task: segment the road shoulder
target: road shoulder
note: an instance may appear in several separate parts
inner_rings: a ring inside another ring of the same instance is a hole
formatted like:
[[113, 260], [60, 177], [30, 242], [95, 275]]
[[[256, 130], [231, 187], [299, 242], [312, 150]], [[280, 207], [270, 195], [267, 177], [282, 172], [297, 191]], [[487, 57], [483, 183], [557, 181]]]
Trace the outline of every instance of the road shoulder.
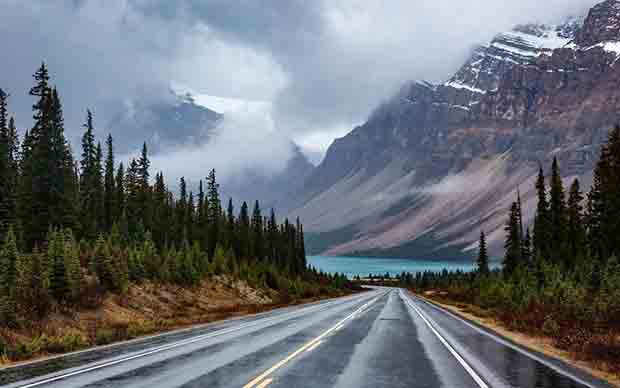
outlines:
[[574, 355], [567, 351], [560, 349], [555, 346], [550, 338], [541, 336], [534, 336], [510, 330], [505, 327], [496, 319], [492, 317], [482, 317], [474, 314], [461, 303], [456, 303], [452, 304], [446, 300], [438, 301], [414, 292], [415, 296], [425, 301], [443, 308], [468, 321], [476, 324], [486, 329], [495, 334], [505, 338], [527, 349], [564, 362], [586, 373], [606, 381], [611, 385], [620, 387], [620, 377], [600, 369], [590, 362], [575, 359]]

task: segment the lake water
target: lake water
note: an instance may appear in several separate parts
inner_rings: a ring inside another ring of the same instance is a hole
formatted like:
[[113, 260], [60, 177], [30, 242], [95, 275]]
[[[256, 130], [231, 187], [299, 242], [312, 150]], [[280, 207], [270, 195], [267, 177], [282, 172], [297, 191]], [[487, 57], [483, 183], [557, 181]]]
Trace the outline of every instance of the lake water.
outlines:
[[417, 272], [432, 271], [439, 272], [445, 269], [452, 271], [458, 270], [471, 271], [475, 269], [474, 261], [465, 262], [443, 261], [428, 261], [409, 259], [358, 257], [338, 257], [316, 256], [308, 256], [308, 264], [328, 273], [343, 273], [351, 278], [357, 275], [365, 277], [370, 274], [377, 275], [382, 275], [387, 272], [392, 276], [405, 272], [409, 272], [413, 273]]

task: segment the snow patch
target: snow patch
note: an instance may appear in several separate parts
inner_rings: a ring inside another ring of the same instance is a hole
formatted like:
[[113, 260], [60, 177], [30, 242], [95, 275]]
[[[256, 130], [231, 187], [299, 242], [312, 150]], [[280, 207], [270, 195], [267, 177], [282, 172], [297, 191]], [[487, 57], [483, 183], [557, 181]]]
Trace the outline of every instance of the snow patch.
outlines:
[[484, 90], [455, 81], [450, 81], [446, 83], [443, 86], [450, 87], [457, 89], [465, 89], [475, 93], [483, 94], [487, 93]]

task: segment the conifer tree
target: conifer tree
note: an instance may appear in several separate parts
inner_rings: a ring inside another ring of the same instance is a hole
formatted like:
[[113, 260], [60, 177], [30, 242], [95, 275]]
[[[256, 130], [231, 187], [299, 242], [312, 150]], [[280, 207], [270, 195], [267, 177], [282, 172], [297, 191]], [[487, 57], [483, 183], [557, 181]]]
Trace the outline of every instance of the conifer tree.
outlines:
[[583, 208], [582, 204], [584, 199], [583, 194], [581, 193], [579, 181], [575, 179], [570, 187], [569, 196], [567, 204], [567, 234], [566, 239], [568, 246], [568, 250], [567, 255], [570, 260], [566, 264], [570, 266], [574, 266], [583, 253], [583, 247], [585, 244], [585, 233], [583, 212]]
[[78, 300], [80, 294], [81, 280], [81, 271], [79, 254], [79, 250], [73, 234], [70, 229], [67, 229], [62, 232], [63, 244], [63, 253], [65, 270], [66, 288], [65, 299], [70, 302], [73, 302]]
[[248, 206], [245, 200], [242, 204], [238, 218], [239, 228], [238, 226], [239, 234], [239, 259], [250, 259], [250, 221], [249, 217]]
[[511, 275], [521, 263], [522, 245], [520, 238], [518, 212], [518, 205], [515, 201], [511, 207], [510, 216], [505, 228], [506, 234], [505, 251], [505, 256], [503, 264], [504, 274]]
[[533, 247], [533, 253], [536, 258], [541, 257], [548, 258], [549, 248], [548, 250], [550, 234], [549, 235], [550, 227], [549, 205], [547, 199], [547, 194], [544, 175], [542, 167], [541, 166], [536, 184], [538, 199], [534, 228]]
[[551, 255], [555, 258], [562, 257], [563, 249], [565, 244], [566, 214], [566, 207], [563, 183], [561, 177], [557, 158], [554, 158], [552, 166], [552, 172], [550, 194], [549, 215], [550, 213], [550, 243]]
[[117, 212], [118, 208], [116, 202], [117, 196], [115, 175], [114, 177], [115, 169], [115, 164], [113, 140], [111, 134], [109, 134], [106, 142], [107, 152], [105, 164], [104, 183], [104, 231], [110, 231], [114, 223], [118, 221], [118, 216]]
[[0, 88], [0, 236], [5, 236], [11, 226], [15, 224], [16, 220], [15, 207], [15, 186], [16, 182], [14, 178], [16, 171], [14, 161], [13, 147], [12, 142], [10, 125], [15, 125], [8, 120], [7, 105], [7, 101], [8, 95]]
[[100, 193], [95, 192], [100, 185], [97, 181], [100, 174], [97, 164], [98, 155], [97, 146], [95, 142], [93, 116], [91, 111], [87, 109], [87, 114], [86, 123], [84, 124], [85, 132], [82, 138], [82, 158], [80, 164], [81, 168], [80, 181], [80, 217], [81, 231], [84, 237], [91, 239], [97, 238], [98, 230], [98, 197]]
[[64, 236], [56, 231], [51, 231], [48, 235], [47, 254], [49, 263], [51, 264], [50, 279], [50, 288], [52, 296], [59, 302], [63, 302], [66, 300], [69, 293], [69, 289], [67, 283], [66, 275], [68, 271], [65, 265], [64, 251]]
[[124, 166], [121, 161], [118, 168], [116, 173], [115, 184], [115, 188], [116, 192], [115, 199], [116, 211], [115, 209], [116, 218], [115, 222], [120, 223], [121, 216], [125, 213], [125, 175]]
[[179, 184], [179, 199], [177, 202], [175, 209], [176, 214], [175, 221], [177, 229], [175, 235], [177, 244], [181, 244], [187, 237], [188, 230], [187, 229], [188, 201], [187, 185], [184, 177], [181, 177]]
[[230, 197], [227, 208], [227, 224], [226, 222], [227, 230], [227, 248], [232, 249], [236, 257], [240, 257], [239, 253], [239, 247], [236, 228], [236, 222], [234, 214], [234, 210], [233, 201]]
[[216, 181], [216, 173], [214, 169], [212, 169], [207, 178], [207, 186], [208, 208], [207, 221], [209, 230], [208, 233], [208, 242], [209, 240], [208, 254], [211, 259], [214, 256], [216, 248], [219, 242], [220, 234], [220, 227], [221, 203], [219, 195], [219, 186]]
[[6, 324], [10, 324], [14, 321], [16, 309], [16, 291], [18, 276], [17, 269], [19, 252], [18, 252], [16, 239], [12, 229], [10, 227], [0, 251], [0, 323]]
[[152, 222], [151, 195], [150, 180], [150, 172], [149, 174], [150, 162], [146, 142], [144, 142], [141, 155], [137, 162], [137, 185], [139, 206], [138, 207], [138, 216], [143, 225], [146, 230], [150, 230]]
[[489, 269], [489, 259], [487, 249], [486, 241], [484, 231], [481, 231], [480, 235], [478, 255], [477, 263], [478, 269], [478, 273], [483, 276], [488, 274], [490, 270]]
[[529, 265], [533, 264], [532, 251], [531, 244], [532, 246], [532, 240], [529, 227], [528, 229], [527, 227], [526, 230], [525, 236], [522, 243], [522, 259], [524, 263], [525, 264]]
[[163, 173], [157, 173], [155, 179], [155, 183], [153, 189], [153, 222], [152, 233], [154, 242], [158, 248], [162, 248], [168, 240], [170, 224], [168, 205], [168, 195], [165, 183]]
[[54, 211], [55, 209], [52, 204], [56, 204], [59, 199], [57, 195], [57, 176], [51, 172], [55, 170], [53, 139], [53, 128], [51, 120], [53, 107], [53, 100], [50, 88], [48, 84], [49, 75], [46, 67], [43, 63], [34, 75], [35, 85], [30, 91], [30, 95], [38, 99], [33, 108], [35, 124], [30, 132], [30, 149], [28, 153], [28, 159], [24, 161], [22, 168], [29, 177], [23, 182], [29, 186], [23, 188], [28, 191], [29, 203], [23, 204], [28, 222], [23, 223], [23, 231], [26, 244], [30, 249], [37, 243], [43, 242], [50, 225], [58, 224], [57, 216]]
[[262, 214], [258, 200], [257, 200], [254, 207], [252, 217], [251, 226], [253, 239], [252, 248], [253, 252], [250, 254], [254, 257], [259, 261], [263, 261], [264, 257], [264, 247], [263, 224], [263, 219]]

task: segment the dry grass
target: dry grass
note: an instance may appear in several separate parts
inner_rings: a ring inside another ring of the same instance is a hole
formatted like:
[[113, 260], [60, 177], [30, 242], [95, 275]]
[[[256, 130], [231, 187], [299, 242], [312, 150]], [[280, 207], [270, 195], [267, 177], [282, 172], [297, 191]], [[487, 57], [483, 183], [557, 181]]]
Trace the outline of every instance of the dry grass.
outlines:
[[509, 313], [500, 313], [477, 306], [448, 299], [445, 293], [431, 292], [426, 292], [421, 297], [436, 303], [464, 318], [477, 323], [523, 346], [564, 361], [591, 374], [607, 381], [613, 385], [620, 386], [620, 332], [610, 328], [593, 328], [589, 330], [579, 328], [572, 322], [558, 322], [548, 319], [548, 315], [541, 306], [533, 306], [526, 314], [520, 313], [518, 317]]

